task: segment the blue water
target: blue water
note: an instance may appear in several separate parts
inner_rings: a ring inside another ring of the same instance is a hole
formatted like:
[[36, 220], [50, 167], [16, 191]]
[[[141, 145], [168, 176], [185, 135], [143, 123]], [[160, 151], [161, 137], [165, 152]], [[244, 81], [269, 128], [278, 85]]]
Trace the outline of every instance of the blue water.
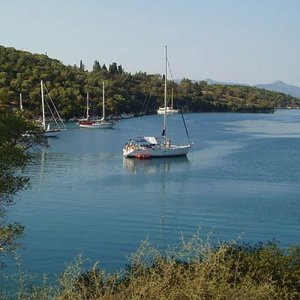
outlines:
[[[25, 225], [25, 233], [21, 241], [24, 247], [18, 251], [21, 258], [22, 267], [32, 274], [59, 273], [79, 254], [94, 261], [100, 261], [100, 266], [110, 272], [125, 267], [129, 257], [146, 238], [153, 244], [161, 248], [178, 245], [181, 234], [188, 238], [198, 232], [204, 240], [212, 232], [211, 242], [238, 240], [252, 243], [276, 239], [283, 248], [300, 243], [300, 110], [280, 110], [272, 114], [205, 113], [184, 115], [194, 146], [186, 158], [139, 160], [123, 159], [122, 148], [128, 138], [141, 134], [158, 134], [162, 131], [161, 116], [146, 116], [140, 119], [122, 120], [113, 130], [100, 130], [78, 129], [74, 124], [58, 138], [49, 140], [50, 145], [48, 149], [36, 154], [26, 173], [31, 179], [31, 189], [21, 192], [16, 200], [16, 204], [10, 208], [7, 214], [8, 221], [16, 221]], [[168, 123], [172, 141], [185, 139], [184, 130], [180, 125], [180, 115], [172, 115]], [[8, 260], [6, 271], [14, 270], [14, 263]]]

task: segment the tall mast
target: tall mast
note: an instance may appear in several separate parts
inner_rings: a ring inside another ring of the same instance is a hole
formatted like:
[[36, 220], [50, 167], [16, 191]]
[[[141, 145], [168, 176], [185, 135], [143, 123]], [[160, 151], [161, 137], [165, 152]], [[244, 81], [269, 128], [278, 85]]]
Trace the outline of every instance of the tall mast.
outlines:
[[43, 83], [42, 79], [41, 81], [41, 90], [42, 106], [42, 121], [43, 129], [46, 130], [45, 114], [44, 96]]
[[165, 78], [164, 95], [164, 123], [163, 127], [165, 135], [166, 138], [166, 119], [167, 107], [166, 109], [167, 105], [167, 44], [165, 47]]
[[22, 94], [20, 92], [20, 110], [23, 110], [22, 98]]
[[103, 82], [103, 96], [102, 111], [102, 118], [104, 121], [105, 117], [105, 91], [104, 80]]
[[90, 110], [89, 96], [89, 92], [87, 92], [86, 95], [86, 115], [87, 121], [90, 117], [90, 112], [89, 114]]

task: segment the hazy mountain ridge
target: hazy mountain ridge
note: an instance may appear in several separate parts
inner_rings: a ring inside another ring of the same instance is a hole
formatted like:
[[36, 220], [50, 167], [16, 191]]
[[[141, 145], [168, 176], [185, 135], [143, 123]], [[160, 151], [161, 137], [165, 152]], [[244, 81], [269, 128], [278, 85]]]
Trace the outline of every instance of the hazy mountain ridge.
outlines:
[[[250, 85], [248, 86], [256, 87], [262, 89], [266, 89], [266, 90], [278, 92], [293, 96], [294, 97], [300, 98], [300, 87], [292, 85], [290, 85], [282, 81], [279, 80], [272, 83], [266, 84], [262, 84]], [[212, 79], [207, 79], [203, 80], [206, 81], [209, 85], [214, 84], [233, 85], [248, 85], [246, 84], [235, 83], [229, 82], [224, 82], [216, 81]]]
[[244, 86], [248, 84], [237, 83], [229, 82], [216, 81], [212, 79], [204, 79], [204, 81], [208, 82], [206, 83], [210, 85], [212, 84], [216, 84], [231, 85], [240, 85]]
[[284, 82], [279, 80], [269, 84], [258, 84], [254, 87], [266, 89], [271, 91], [280, 92], [290, 95], [294, 97], [300, 98], [300, 87], [299, 87], [292, 85], [287, 84]]

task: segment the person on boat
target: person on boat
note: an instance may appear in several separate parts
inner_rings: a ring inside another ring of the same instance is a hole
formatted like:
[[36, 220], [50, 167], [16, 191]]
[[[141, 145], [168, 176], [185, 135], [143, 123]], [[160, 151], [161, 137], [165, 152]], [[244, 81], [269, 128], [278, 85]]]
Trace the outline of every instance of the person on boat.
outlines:
[[166, 147], [169, 148], [170, 148], [171, 144], [171, 143], [170, 139], [167, 139], [166, 142]]

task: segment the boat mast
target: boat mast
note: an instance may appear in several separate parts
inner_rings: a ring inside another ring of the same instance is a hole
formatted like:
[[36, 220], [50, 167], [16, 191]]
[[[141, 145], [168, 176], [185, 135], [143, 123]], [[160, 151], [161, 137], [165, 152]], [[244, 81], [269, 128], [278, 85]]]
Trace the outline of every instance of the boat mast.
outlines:
[[105, 91], [104, 80], [103, 82], [103, 96], [102, 111], [102, 120], [106, 119], [105, 118]]
[[23, 110], [22, 98], [22, 94], [20, 92], [20, 110]]
[[89, 118], [89, 94], [87, 91], [87, 121]]
[[42, 106], [42, 121], [43, 129], [46, 130], [45, 114], [44, 96], [43, 83], [42, 79], [41, 81], [41, 90]]
[[165, 78], [164, 95], [164, 123], [163, 127], [164, 137], [166, 137], [166, 122], [167, 106], [167, 44], [165, 47]]

